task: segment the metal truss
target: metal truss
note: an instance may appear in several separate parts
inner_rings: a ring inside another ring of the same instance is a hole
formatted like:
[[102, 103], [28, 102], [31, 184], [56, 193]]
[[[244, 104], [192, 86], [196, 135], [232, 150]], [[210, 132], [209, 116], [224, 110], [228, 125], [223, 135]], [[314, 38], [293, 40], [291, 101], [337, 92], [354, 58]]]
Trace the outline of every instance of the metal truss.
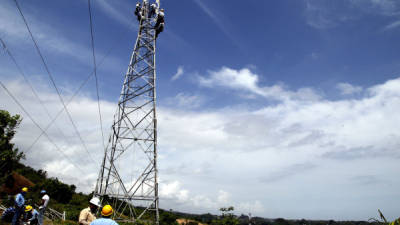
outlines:
[[114, 219], [130, 222], [134, 222], [139, 219], [153, 221], [159, 225], [159, 207], [157, 171], [157, 130], [156, 107], [156, 88], [155, 84], [156, 76], [155, 56], [156, 52], [156, 44], [154, 26], [154, 18], [149, 18], [149, 1], [143, 1], [142, 6], [143, 16], [139, 23], [139, 32], [124, 81], [116, 112], [108, 145], [106, 148], [95, 190], [94, 195], [99, 196], [103, 204], [111, 204], [115, 210]]

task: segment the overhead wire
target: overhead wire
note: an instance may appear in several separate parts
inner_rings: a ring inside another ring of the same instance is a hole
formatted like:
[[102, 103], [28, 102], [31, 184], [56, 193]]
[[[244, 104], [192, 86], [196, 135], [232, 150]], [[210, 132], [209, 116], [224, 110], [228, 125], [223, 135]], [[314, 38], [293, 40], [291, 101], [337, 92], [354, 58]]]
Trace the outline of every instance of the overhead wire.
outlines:
[[[129, 28], [123, 31], [125, 32], [121, 32], [121, 35], [118, 35], [119, 39], [115, 40], [114, 42], [106, 52], [101, 60], [97, 64], [97, 68], [98, 68], [103, 65], [103, 64], [105, 60], [115, 48], [116, 45], [120, 43], [121, 39], [127, 35], [128, 31], [132, 29], [135, 25], [132, 22]], [[47, 125], [41, 132], [37, 137], [31, 144], [27, 151], [25, 152], [29, 152], [33, 147], [45, 133], [55, 122], [61, 114], [65, 109], [66, 108], [61, 108], [60, 110], [53, 119]], [[75, 98], [92, 77], [94, 74], [94, 69], [82, 82], [79, 86], [73, 93], [73, 94], [70, 98], [66, 104], [68, 106]], [[134, 20], [133, 18], [132, 21]]]
[[[93, 75], [94, 77], [94, 70], [93, 70], [80, 85], [76, 91], [75, 89], [75, 91], [69, 100], [66, 104], [68, 106], [88, 82]], [[119, 43], [120, 39], [117, 39], [113, 44], [108, 50], [101, 60], [99, 62], [97, 65], [97, 69], [98, 68], [103, 64], [105, 60], [109, 55], [117, 44]], [[56, 115], [52, 121], [44, 128], [44, 131], [47, 131], [52, 125], [55, 121], [61, 114], [64, 110], [64, 108], [62, 108]], [[37, 143], [41, 136], [43, 136], [44, 132], [41, 132], [30, 146], [28, 150], [30, 149]], [[123, 37], [123, 35], [118, 36], [121, 37]], [[130, 29], [132, 27], [131, 25]]]
[[40, 50], [36, 40], [33, 35], [25, 17], [19, 5], [17, 0], [14, 0], [14, 1], [21, 16], [25, 24], [31, 38], [33, 42], [37, 52], [39, 55], [48, 75], [50, 80], [56, 91], [60, 101], [61, 102], [70, 121], [78, 137], [89, 157], [94, 163], [95, 161], [89, 151], [79, 131], [76, 126], [68, 109], [67, 108], [65, 103], [58, 88], [46, 62]]
[[[39, 128], [42, 132], [44, 131], [41, 127], [33, 118], [30, 114], [25, 108], [18, 100], [7, 88], [0, 80], [0, 84], [2, 87], [7, 93], [21, 109], [28, 117], [34, 124], [37, 128]], [[57, 151], [61, 153], [63, 156], [65, 158], [75, 167], [81, 171], [83, 173], [85, 173], [83, 169], [82, 169], [71, 160], [71, 158], [62, 151], [58, 146], [49, 136], [45, 131], [44, 133], [45, 137], [49, 140], [51, 144], [53, 144]]]
[[103, 125], [101, 111], [100, 102], [98, 82], [97, 71], [96, 59], [95, 55], [94, 38], [94, 33], [92, 17], [91, 6], [90, 0], [88, 0], [88, 8], [90, 25], [91, 43], [93, 59], [94, 71], [95, 80], [96, 88], [97, 99], [98, 107], [98, 111], [100, 123], [100, 126], [102, 138], [103, 149], [105, 149], [104, 134], [103, 129]]
[[[50, 119], [51, 121], [53, 118], [45, 105], [43, 101], [39, 96], [32, 84], [29, 80], [25, 73], [23, 71], [21, 67], [18, 63], [16, 59], [6, 44], [4, 40], [0, 37], [0, 41], [2, 45], [5, 52], [6, 52], [13, 62], [21, 75], [25, 81], [28, 85], [34, 95], [39, 102], [42, 107]], [[62, 135], [64, 139], [67, 139], [65, 135], [57, 125], [55, 125], [58, 132]]]

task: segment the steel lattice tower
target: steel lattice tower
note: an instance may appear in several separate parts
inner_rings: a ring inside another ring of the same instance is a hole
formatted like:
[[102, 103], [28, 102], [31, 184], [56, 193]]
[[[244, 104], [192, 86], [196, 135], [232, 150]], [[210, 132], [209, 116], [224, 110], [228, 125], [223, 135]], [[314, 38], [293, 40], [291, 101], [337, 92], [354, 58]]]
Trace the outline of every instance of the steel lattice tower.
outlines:
[[155, 61], [156, 45], [154, 24], [156, 19], [149, 17], [149, 2], [144, 0], [141, 7], [142, 15], [139, 25], [138, 35], [125, 78], [115, 115], [109, 142], [106, 148], [95, 190], [94, 195], [100, 197], [102, 204], [111, 204], [115, 212], [112, 216], [116, 219], [121, 219], [125, 221], [133, 222], [138, 219], [153, 220], [159, 225], [159, 208], [157, 170], [157, 130], [156, 107], [156, 68]]

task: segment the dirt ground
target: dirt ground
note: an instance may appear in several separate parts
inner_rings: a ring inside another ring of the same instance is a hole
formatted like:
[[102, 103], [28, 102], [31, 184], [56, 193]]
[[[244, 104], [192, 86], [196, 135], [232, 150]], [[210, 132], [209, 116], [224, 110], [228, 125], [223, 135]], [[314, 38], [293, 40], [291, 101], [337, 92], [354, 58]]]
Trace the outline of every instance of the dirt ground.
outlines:
[[177, 219], [177, 222], [181, 225], [185, 225], [189, 223], [190, 222], [196, 222], [200, 225], [208, 225], [206, 224], [200, 223], [196, 221], [192, 220], [184, 219]]

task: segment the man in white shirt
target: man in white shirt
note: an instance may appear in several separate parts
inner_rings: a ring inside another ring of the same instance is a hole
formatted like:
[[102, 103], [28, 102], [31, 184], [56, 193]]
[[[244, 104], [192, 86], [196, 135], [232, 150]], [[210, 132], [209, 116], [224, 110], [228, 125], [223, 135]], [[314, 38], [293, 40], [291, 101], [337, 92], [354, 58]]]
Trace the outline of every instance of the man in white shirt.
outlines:
[[49, 198], [50, 199], [48, 195], [47, 195], [45, 190], [42, 190], [41, 193], [42, 197], [40, 206], [39, 207], [39, 217], [38, 219], [39, 225], [43, 225], [44, 214], [49, 202]]

